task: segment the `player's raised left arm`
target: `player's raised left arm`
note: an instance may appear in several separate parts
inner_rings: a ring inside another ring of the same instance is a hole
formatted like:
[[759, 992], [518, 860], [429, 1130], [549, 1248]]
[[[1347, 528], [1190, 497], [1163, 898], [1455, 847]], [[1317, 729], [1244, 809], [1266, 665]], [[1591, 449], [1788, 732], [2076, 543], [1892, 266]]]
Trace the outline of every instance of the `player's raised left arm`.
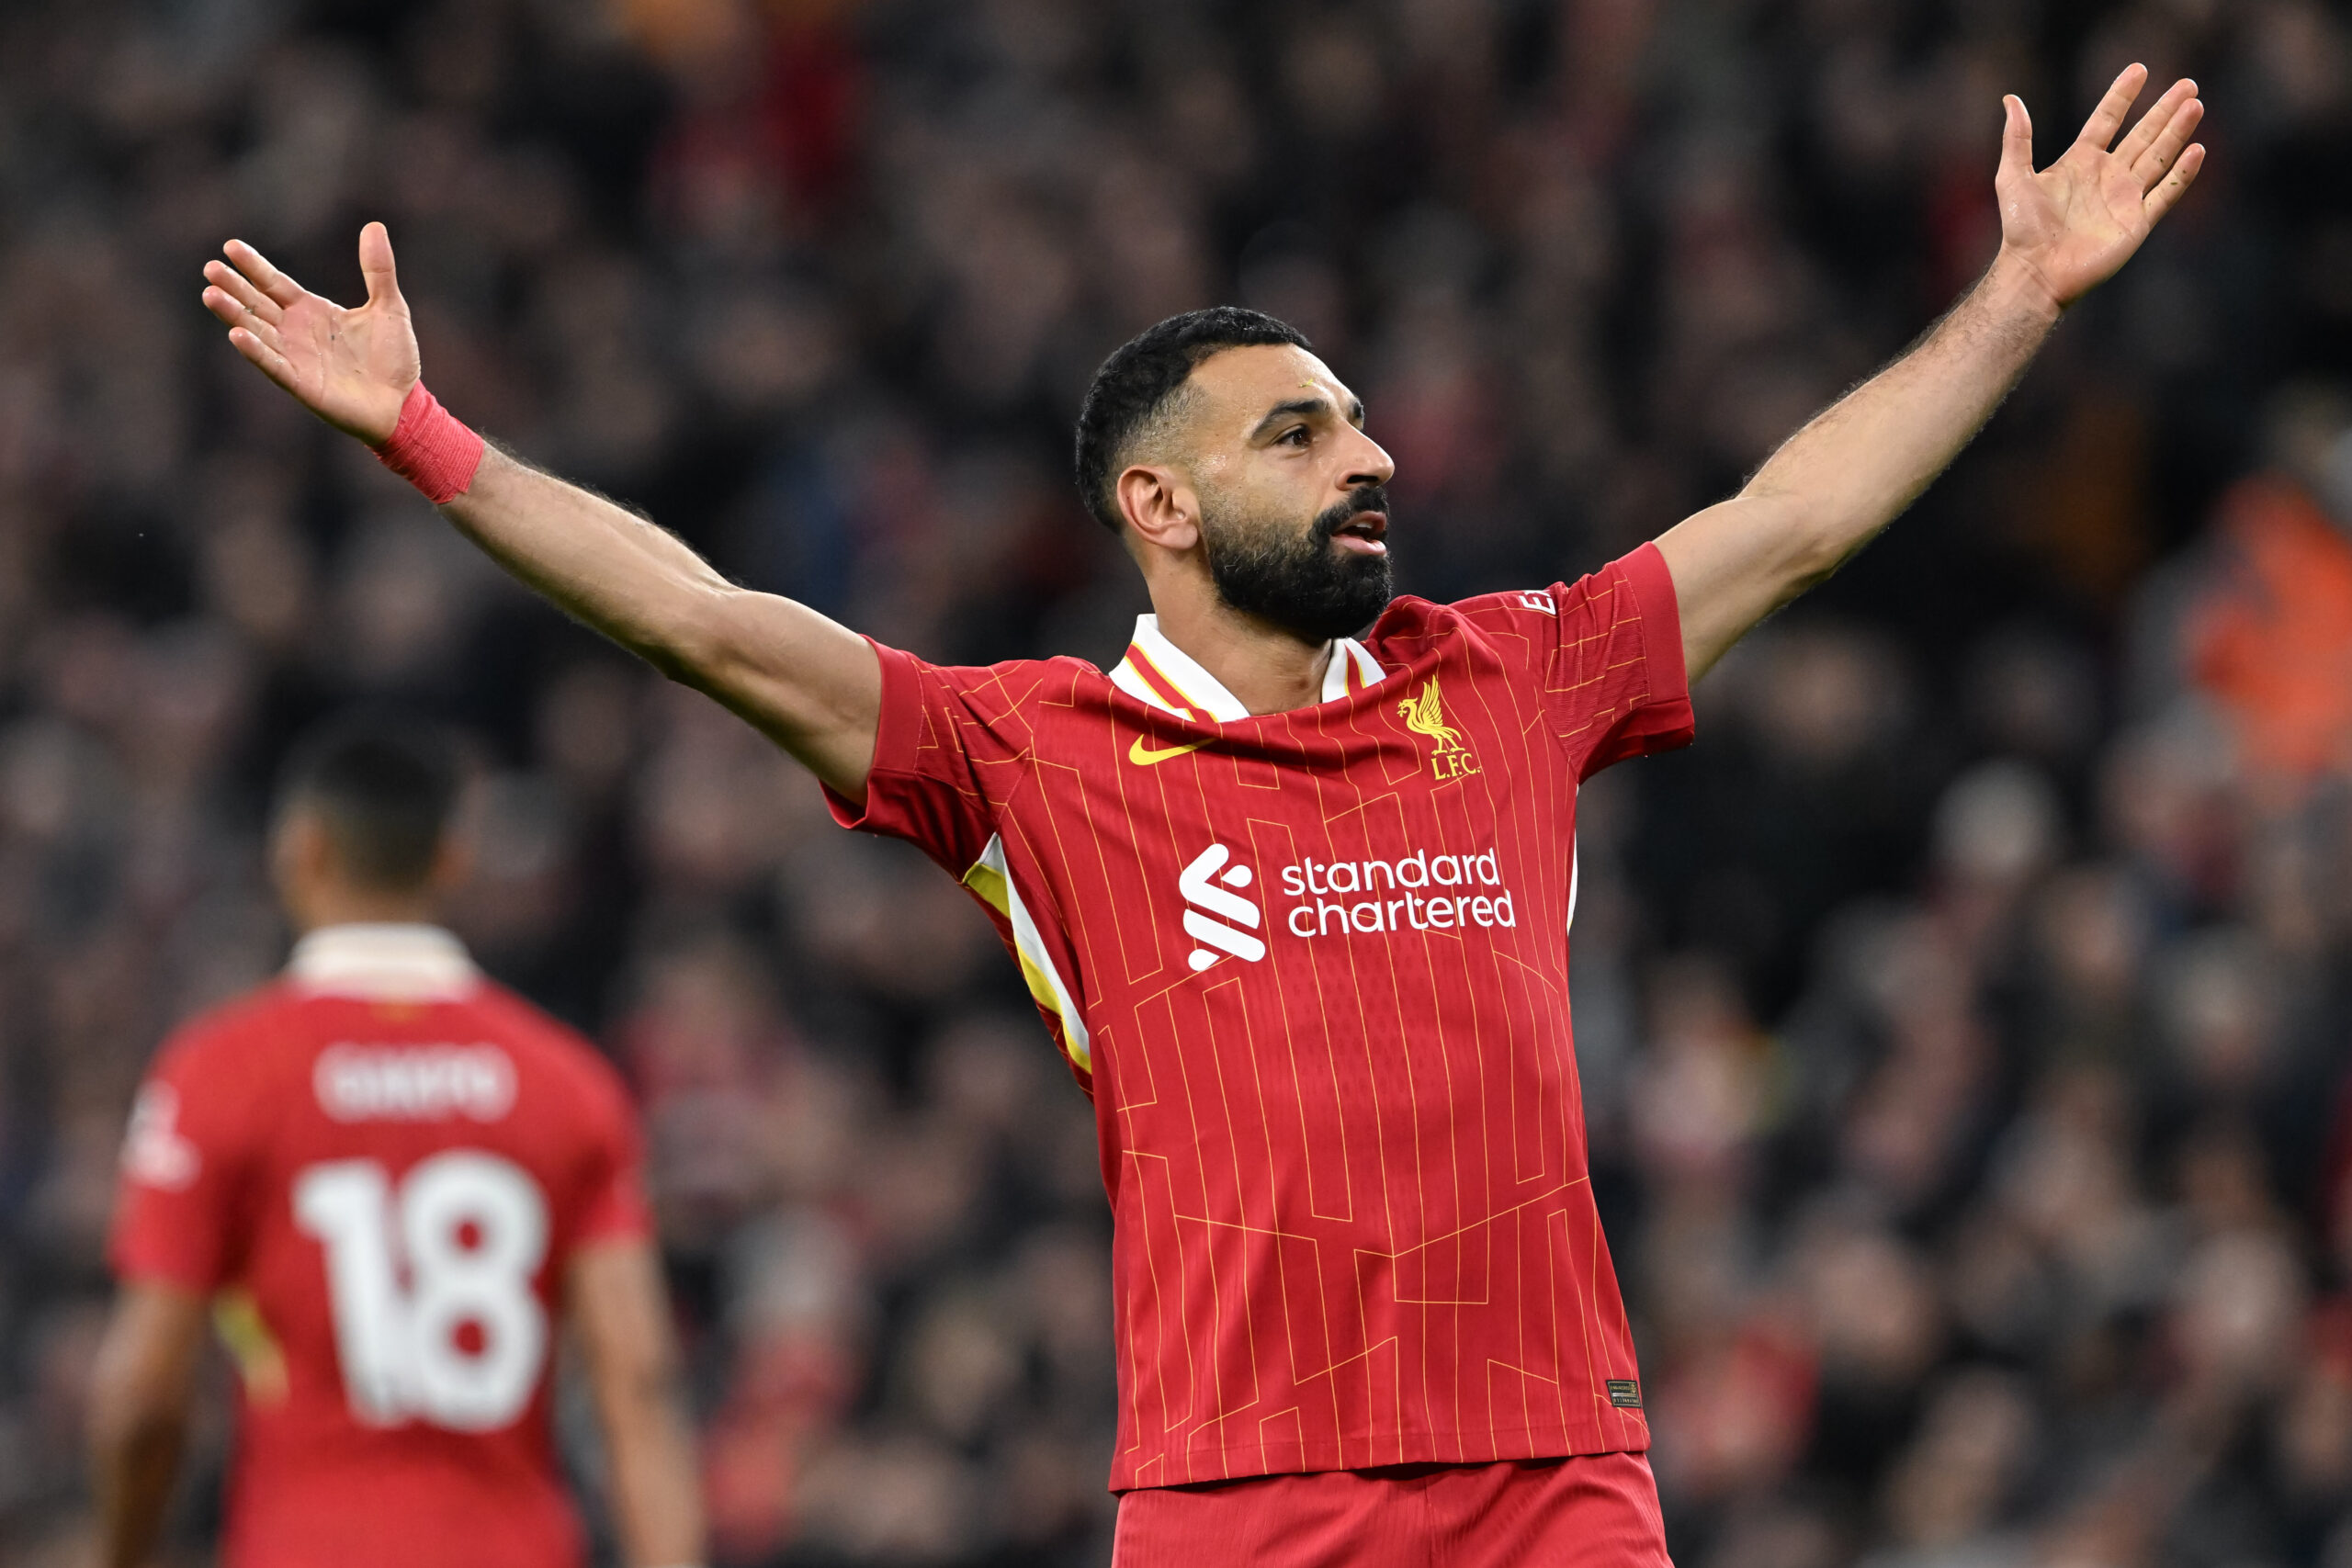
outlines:
[[174, 1285], [136, 1281], [126, 1284], [116, 1303], [96, 1363], [90, 1397], [88, 1443], [97, 1516], [97, 1562], [104, 1568], [141, 1568], [152, 1553], [174, 1484], [207, 1317], [203, 1298]]
[[1688, 672], [1695, 680], [1758, 622], [1827, 577], [1910, 505], [1973, 439], [2025, 371], [2066, 308], [2119, 270], [2192, 184], [2204, 161], [2204, 148], [2189, 141], [2204, 113], [2193, 81], [2177, 83], [2118, 144], [2117, 141], [2148, 73], [2134, 64], [2119, 77], [2072, 147], [2048, 170], [2033, 169], [2031, 124], [2022, 101], [2010, 96], [1996, 187], [2002, 220], [2002, 245], [1987, 274], [1916, 347], [1808, 423], [1763, 466], [1738, 496], [1684, 520], [1657, 541], [1676, 584]]

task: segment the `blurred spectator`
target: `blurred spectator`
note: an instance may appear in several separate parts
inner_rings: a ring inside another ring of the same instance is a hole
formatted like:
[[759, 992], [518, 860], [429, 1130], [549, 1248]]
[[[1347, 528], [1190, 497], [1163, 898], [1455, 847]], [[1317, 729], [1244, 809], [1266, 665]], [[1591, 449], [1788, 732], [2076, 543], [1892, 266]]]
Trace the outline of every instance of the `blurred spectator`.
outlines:
[[2285, 393], [2272, 421], [2273, 472], [2242, 482], [2225, 498], [2221, 522], [2223, 558], [2220, 578], [2191, 608], [2188, 651], [2195, 681], [2225, 706], [2249, 768], [2294, 785], [2352, 766], [2352, 397], [2335, 389], [2309, 387]]

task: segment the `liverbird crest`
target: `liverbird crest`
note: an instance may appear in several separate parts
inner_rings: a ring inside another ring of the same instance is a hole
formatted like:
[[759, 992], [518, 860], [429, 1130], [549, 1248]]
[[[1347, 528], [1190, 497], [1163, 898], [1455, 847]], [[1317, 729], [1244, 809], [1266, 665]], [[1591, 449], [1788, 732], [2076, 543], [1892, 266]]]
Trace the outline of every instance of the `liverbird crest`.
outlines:
[[1439, 678], [1433, 673], [1419, 692], [1399, 702], [1396, 708], [1409, 729], [1430, 739], [1435, 748], [1430, 759], [1434, 776], [1443, 780], [1480, 771], [1460, 731], [1445, 721]]

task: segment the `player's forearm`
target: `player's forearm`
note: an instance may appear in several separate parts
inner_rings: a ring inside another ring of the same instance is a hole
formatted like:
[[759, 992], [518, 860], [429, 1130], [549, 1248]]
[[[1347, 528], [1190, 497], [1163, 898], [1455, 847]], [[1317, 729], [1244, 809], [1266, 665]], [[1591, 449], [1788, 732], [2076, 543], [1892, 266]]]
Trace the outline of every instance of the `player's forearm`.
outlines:
[[136, 1282], [126, 1285], [116, 1303], [92, 1371], [87, 1437], [99, 1538], [98, 1561], [107, 1568], [135, 1568], [148, 1560], [160, 1531], [178, 1462], [206, 1314], [202, 1298], [175, 1286]]
[[570, 1303], [609, 1459], [611, 1508], [631, 1568], [671, 1568], [701, 1562], [703, 1525], [692, 1443], [657, 1258], [649, 1241], [631, 1241], [592, 1247], [577, 1256], [571, 1268]]
[[879, 713], [880, 683], [876, 656], [863, 639], [812, 610], [776, 596], [749, 592], [731, 583], [673, 535], [610, 501], [489, 448], [467, 489], [442, 506], [443, 514], [517, 579], [570, 614], [650, 662], [669, 677], [705, 691], [760, 728], [830, 785], [854, 800], [862, 796]]
[[90, 1453], [99, 1546], [97, 1560], [102, 1568], [140, 1568], [150, 1560], [166, 1509], [184, 1440], [186, 1420], [179, 1412], [153, 1408], [128, 1410], [118, 1407], [94, 1411]]
[[656, 1384], [607, 1402], [605, 1415], [612, 1482], [611, 1506], [626, 1559], [632, 1568], [677, 1568], [703, 1561], [704, 1528], [692, 1442], [673, 1380], [663, 1375]]
[[1779, 508], [1804, 549], [1805, 562], [1820, 572], [1833, 570], [1907, 508], [1973, 439], [2023, 375], [2059, 319], [2058, 307], [2030, 270], [2004, 255], [1918, 346], [1814, 420], [1778, 451], [1742, 491], [1742, 498]]
[[2003, 260], [1914, 349], [1811, 422], [1775, 454], [1738, 496], [1687, 519], [1657, 541], [1677, 587], [1689, 678], [1697, 679], [1755, 625], [1827, 577], [1912, 503], [1972, 440], [2021, 377], [2057, 321], [2058, 308], [2028, 270]]
[[582, 621], [673, 675], [689, 675], [718, 606], [733, 586], [673, 535], [601, 496], [546, 474], [492, 447], [486, 450], [468, 489], [443, 506], [444, 514], [511, 574]]

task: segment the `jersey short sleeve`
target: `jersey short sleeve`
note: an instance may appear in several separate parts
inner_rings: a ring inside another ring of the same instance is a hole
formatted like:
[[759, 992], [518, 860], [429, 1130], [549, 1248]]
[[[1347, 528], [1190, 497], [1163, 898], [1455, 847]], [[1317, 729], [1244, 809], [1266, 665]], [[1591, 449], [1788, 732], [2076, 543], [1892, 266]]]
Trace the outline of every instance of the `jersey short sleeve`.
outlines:
[[959, 878], [980, 858], [994, 832], [1000, 808], [1025, 778], [1034, 741], [1032, 705], [1052, 666], [1028, 660], [979, 668], [938, 666], [876, 642], [884, 686], [875, 753], [863, 809], [828, 789], [829, 806], [841, 825], [910, 840]]
[[228, 1281], [237, 1270], [252, 1149], [248, 1087], [236, 1079], [236, 1063], [205, 1048], [203, 1038], [184, 1036], [167, 1043], [137, 1094], [122, 1151], [119, 1184], [108, 1257], [119, 1278], [171, 1284], [207, 1295]]
[[1649, 544], [1573, 583], [1555, 584], [1545, 590], [1495, 594], [1464, 602], [1455, 608], [1496, 635], [1497, 647], [1522, 649], [1542, 685], [1545, 715], [1555, 739], [1567, 750], [1580, 780], [1625, 759], [1686, 746], [1695, 735], [1674, 585], [1663, 557], [1655, 545]]

